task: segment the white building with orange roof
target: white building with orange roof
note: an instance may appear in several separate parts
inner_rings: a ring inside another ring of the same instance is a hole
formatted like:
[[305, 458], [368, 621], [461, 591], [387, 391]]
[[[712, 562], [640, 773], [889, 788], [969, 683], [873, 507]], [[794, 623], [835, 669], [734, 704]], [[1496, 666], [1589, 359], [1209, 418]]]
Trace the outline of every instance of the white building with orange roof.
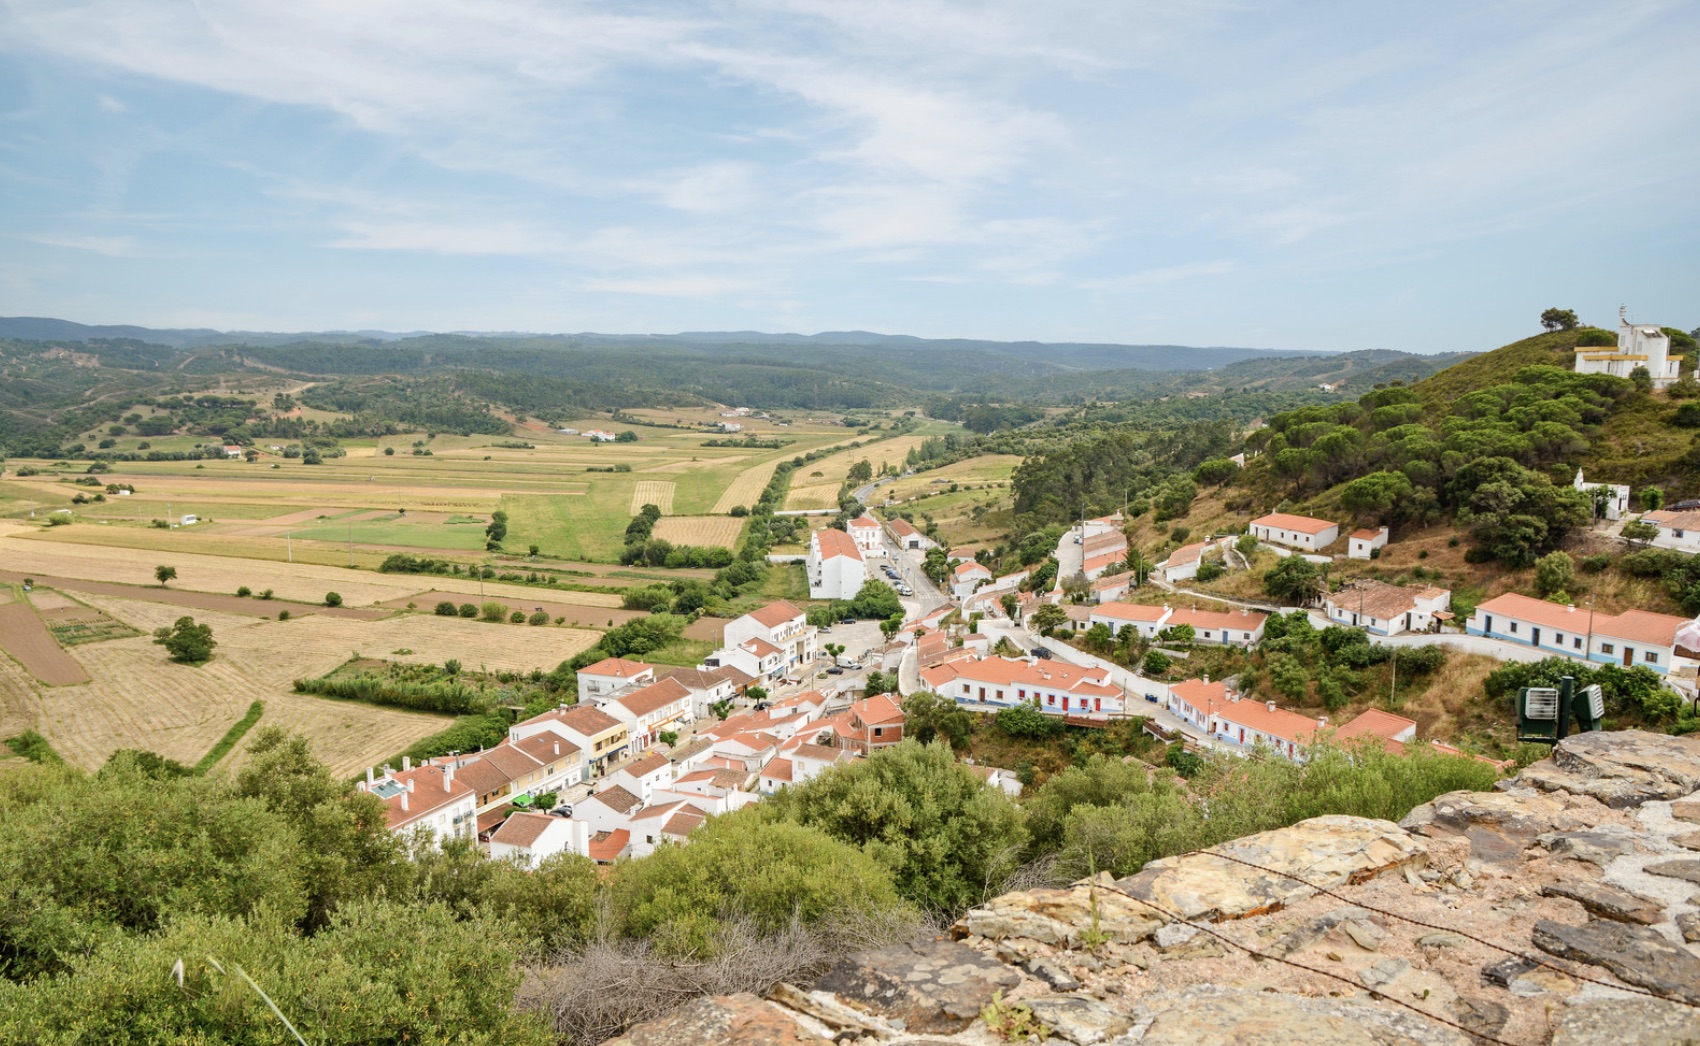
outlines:
[[1167, 707], [1168, 711], [1201, 731], [1209, 734], [1217, 709], [1226, 705], [1232, 693], [1223, 682], [1194, 678], [1170, 686]]
[[1310, 552], [1319, 552], [1337, 540], [1339, 533], [1338, 525], [1326, 520], [1286, 513], [1276, 512], [1255, 519], [1250, 523], [1249, 532], [1260, 541]]
[[1126, 696], [1122, 688], [1113, 683], [1109, 668], [1080, 666], [1060, 661], [993, 657], [953, 661], [922, 670], [921, 678], [930, 690], [961, 704], [1006, 707], [1030, 703], [1048, 714], [1094, 718], [1124, 713]]
[[950, 578], [951, 595], [958, 601], [963, 601], [973, 594], [978, 587], [993, 580], [993, 573], [989, 568], [973, 560], [957, 564], [953, 569]]
[[1380, 709], [1368, 709], [1341, 726], [1334, 732], [1333, 739], [1338, 742], [1349, 742], [1368, 737], [1374, 737], [1401, 747], [1393, 750], [1402, 752], [1402, 745], [1414, 740], [1417, 725], [1415, 721]]
[[533, 812], [517, 812], [508, 818], [490, 837], [489, 857], [496, 860], [509, 860], [523, 867], [535, 868], [549, 858], [562, 853], [588, 855], [590, 833], [585, 822]]
[[1136, 573], [1129, 571], [1124, 571], [1116, 574], [1102, 576], [1091, 582], [1091, 593], [1093, 601], [1100, 604], [1119, 600], [1126, 596], [1137, 580]]
[[573, 819], [585, 822], [592, 834], [620, 829], [627, 827], [631, 816], [645, 805], [642, 798], [623, 786], [615, 784], [603, 788], [592, 795], [578, 801], [573, 808]]
[[1161, 625], [1165, 629], [1188, 625], [1194, 628], [1194, 642], [1220, 645], [1255, 646], [1262, 638], [1267, 618], [1266, 614], [1245, 609], [1226, 611], [1211, 611], [1177, 607]]
[[865, 513], [847, 522], [847, 532], [863, 556], [883, 554], [884, 550], [881, 525], [878, 520]]
[[936, 543], [916, 529], [911, 523], [899, 517], [888, 520], [886, 526], [899, 548], [907, 550], [924, 551], [936, 547]]
[[1332, 623], [1363, 628], [1370, 633], [1384, 636], [1432, 630], [1439, 622], [1450, 618], [1450, 591], [1433, 587], [1416, 588], [1393, 585], [1371, 579], [1358, 579], [1337, 592], [1330, 593], [1324, 600], [1324, 612]]
[[1636, 610], [1614, 615], [1568, 605], [1562, 605], [1510, 592], [1479, 604], [1465, 627], [1468, 633], [1531, 647], [1543, 652], [1596, 663], [1625, 667], [1642, 666], [1666, 676], [1679, 667], [1686, 669], [1695, 664], [1691, 659], [1677, 654], [1676, 633], [1690, 622], [1683, 617]]
[[629, 829], [631, 833], [630, 855], [635, 858], [650, 856], [658, 846], [668, 842], [679, 844], [687, 843], [689, 834], [708, 821], [709, 814], [690, 802], [680, 800], [644, 808], [632, 816]]
[[669, 788], [673, 785], [673, 767], [667, 756], [653, 752], [640, 759], [626, 763], [608, 775], [607, 780], [622, 787], [636, 795], [646, 804], [651, 802], [655, 792]]
[[610, 656], [577, 672], [578, 694], [580, 703], [600, 705], [615, 695], [654, 682], [656, 677], [654, 667], [645, 663]]
[[857, 754], [867, 755], [874, 751], [901, 743], [904, 735], [905, 717], [896, 695], [882, 694], [869, 697], [852, 704], [839, 725], [835, 727], [835, 733], [842, 746]]
[[1262, 701], [1230, 694], [1216, 709], [1210, 732], [1217, 740], [1235, 748], [1246, 749], [1264, 744], [1290, 759], [1300, 759], [1304, 747], [1314, 741], [1327, 723], [1326, 718], [1314, 718], [1279, 707], [1272, 701]]
[[867, 572], [863, 554], [856, 542], [848, 533], [832, 528], [825, 528], [811, 533], [806, 563], [811, 599], [854, 599], [867, 579]]
[[1376, 528], [1364, 528], [1353, 531], [1348, 536], [1348, 558], [1362, 560], [1373, 559], [1375, 552], [1388, 544], [1390, 531], [1388, 527], [1383, 526]]
[[1107, 602], [1090, 609], [1088, 625], [1105, 624], [1110, 630], [1112, 635], [1119, 637], [1123, 628], [1132, 627], [1137, 634], [1147, 639], [1155, 637], [1173, 611], [1168, 606], [1151, 606], [1121, 602]]
[[606, 703], [602, 710], [627, 726], [631, 752], [647, 751], [658, 739], [661, 733], [673, 730], [695, 720], [691, 691], [676, 679], [668, 678], [619, 696]]
[[402, 772], [396, 773], [386, 766], [381, 777], [369, 768], [360, 789], [376, 796], [384, 802], [387, 827], [394, 833], [405, 836], [421, 831], [439, 845], [450, 839], [469, 839], [475, 836], [477, 818], [476, 799], [473, 789], [464, 782], [457, 779], [454, 765], [425, 765], [414, 767], [404, 758]]
[[818, 630], [807, 623], [806, 612], [787, 601], [781, 600], [766, 605], [728, 622], [722, 632], [723, 646], [735, 646], [751, 639], [759, 639], [779, 650], [788, 669], [814, 660], [818, 652]]
[[509, 727], [509, 741], [515, 743], [541, 735], [551, 735], [571, 743], [578, 751], [582, 764], [582, 780], [593, 779], [628, 750], [629, 734], [626, 724], [603, 711], [586, 705], [557, 707]]

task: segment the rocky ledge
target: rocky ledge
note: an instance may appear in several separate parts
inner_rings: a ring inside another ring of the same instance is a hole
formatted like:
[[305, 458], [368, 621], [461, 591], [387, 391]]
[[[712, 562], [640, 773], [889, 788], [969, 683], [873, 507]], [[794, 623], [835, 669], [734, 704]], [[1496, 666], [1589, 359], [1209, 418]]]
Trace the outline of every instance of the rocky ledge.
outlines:
[[1059, 1044], [1390, 1046], [1492, 1042], [1573, 1046], [1700, 1044], [1700, 738], [1619, 732], [1578, 736], [1491, 793], [1451, 793], [1414, 810], [1400, 824], [1335, 815], [1236, 840], [1211, 851], [1161, 860], [1118, 882], [1104, 875], [1063, 889], [1011, 892], [966, 915], [946, 937], [854, 956], [807, 985], [780, 984], [766, 999], [748, 995], [699, 999], [672, 1016], [636, 1027], [615, 1043], [639, 1046], [733, 1043], [754, 1046], [831, 1042], [925, 1046], [1031, 1041]]

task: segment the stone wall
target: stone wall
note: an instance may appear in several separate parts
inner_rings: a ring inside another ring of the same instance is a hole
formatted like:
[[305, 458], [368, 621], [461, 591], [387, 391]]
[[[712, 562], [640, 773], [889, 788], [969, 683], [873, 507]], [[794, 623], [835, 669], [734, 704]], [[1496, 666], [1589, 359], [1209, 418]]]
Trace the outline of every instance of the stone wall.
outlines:
[[638, 1026], [616, 1042], [626, 1046], [823, 1043], [984, 1044], [1016, 1040], [1074, 1044], [1384, 1046], [1484, 1042], [1589, 1046], [1700, 1043], [1700, 738], [1622, 732], [1581, 735], [1490, 793], [1451, 793], [1413, 811], [1400, 824], [1336, 815], [1233, 841], [1211, 851], [1160, 860], [1119, 882], [1105, 876], [1067, 888], [1011, 893], [969, 913], [946, 936], [856, 956], [806, 986], [780, 984], [766, 999], [750, 995], [699, 999], [670, 1017]]

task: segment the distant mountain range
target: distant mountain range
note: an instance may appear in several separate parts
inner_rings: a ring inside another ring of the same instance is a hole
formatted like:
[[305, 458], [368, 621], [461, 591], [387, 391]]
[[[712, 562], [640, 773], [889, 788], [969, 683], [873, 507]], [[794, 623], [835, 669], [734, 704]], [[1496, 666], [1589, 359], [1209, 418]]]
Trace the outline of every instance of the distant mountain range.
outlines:
[[[677, 348], [775, 347], [874, 348], [954, 353], [984, 353], [1046, 363], [1063, 369], [1087, 371], [1119, 369], [1182, 371], [1214, 369], [1243, 360], [1335, 355], [1321, 350], [1284, 350], [1223, 346], [1137, 345], [1133, 344], [935, 339], [857, 331], [833, 331], [809, 335], [749, 331], [658, 334], [553, 333], [453, 331], [441, 333], [467, 338], [538, 343], [553, 342], [584, 347], [615, 348], [666, 345]], [[121, 325], [88, 325], [55, 318], [0, 316], [0, 338], [35, 341], [113, 339], [135, 340], [182, 349], [229, 345], [272, 346], [309, 342], [323, 344], [375, 344], [427, 337], [437, 332], [394, 332], [378, 330], [291, 332], [224, 331], [208, 328], [176, 329]]]

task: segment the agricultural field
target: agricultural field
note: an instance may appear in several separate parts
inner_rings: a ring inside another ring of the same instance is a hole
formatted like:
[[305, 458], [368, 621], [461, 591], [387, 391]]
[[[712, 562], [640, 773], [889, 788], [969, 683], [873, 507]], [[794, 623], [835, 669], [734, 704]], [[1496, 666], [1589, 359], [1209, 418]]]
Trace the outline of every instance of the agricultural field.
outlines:
[[[547, 670], [598, 642], [600, 631], [638, 615], [621, 607], [621, 588], [650, 581], [712, 577], [708, 570], [659, 571], [618, 566], [626, 526], [636, 509], [651, 502], [664, 510], [656, 534], [678, 544], [734, 546], [746, 521], [727, 515], [732, 506], [753, 504], [781, 460], [861, 438], [837, 424], [743, 420], [744, 434], [781, 439], [782, 448], [703, 447], [719, 433], [636, 425], [637, 442], [596, 444], [527, 423], [509, 437], [414, 434], [343, 442], [345, 454], [308, 466], [260, 442], [261, 459], [122, 462], [91, 477], [86, 464], [7, 461], [0, 490], [0, 645], [0, 738], [37, 728], [68, 761], [93, 769], [119, 748], [142, 748], [193, 765], [259, 700], [266, 703], [262, 724], [303, 731], [335, 772], [351, 775], [447, 725], [444, 717], [292, 693], [293, 679], [321, 675], [354, 656], [420, 663], [460, 662], [488, 672]], [[450, 576], [379, 573], [376, 566], [397, 552], [524, 574], [537, 569], [592, 591], [553, 589]], [[212, 627], [218, 645], [212, 660], [200, 668], [170, 663], [151, 633], [186, 615]], [[543, 626], [435, 616], [441, 602], [502, 604], [529, 615], [541, 607], [551, 619]], [[693, 665], [714, 639], [709, 621], [657, 657]], [[498, 509], [508, 513], [508, 531], [499, 550], [487, 550], [485, 529]], [[199, 439], [170, 435], [149, 440], [154, 450], [191, 450]], [[159, 564], [178, 572], [164, 587], [153, 578]], [[576, 427], [627, 428], [603, 416]], [[106, 484], [127, 484], [134, 494], [107, 493]], [[719, 421], [717, 412], [707, 411], [687, 423]], [[27, 603], [20, 587], [25, 577], [36, 583]], [[652, 420], [669, 424], [677, 412], [659, 411]], [[329, 592], [340, 594], [341, 607], [323, 605]], [[220, 765], [240, 765], [240, 747]]]
[[725, 516], [670, 516], [659, 520], [653, 532], [654, 537], [666, 540], [676, 545], [735, 547], [744, 525], [744, 519]]
[[990, 486], [1008, 488], [1014, 469], [1023, 461], [1019, 455], [985, 455], [966, 459], [937, 469], [919, 472], [912, 476], [902, 477], [880, 488], [880, 494], [887, 498], [901, 500], [936, 492], [954, 483], [963, 486], [985, 487]]

